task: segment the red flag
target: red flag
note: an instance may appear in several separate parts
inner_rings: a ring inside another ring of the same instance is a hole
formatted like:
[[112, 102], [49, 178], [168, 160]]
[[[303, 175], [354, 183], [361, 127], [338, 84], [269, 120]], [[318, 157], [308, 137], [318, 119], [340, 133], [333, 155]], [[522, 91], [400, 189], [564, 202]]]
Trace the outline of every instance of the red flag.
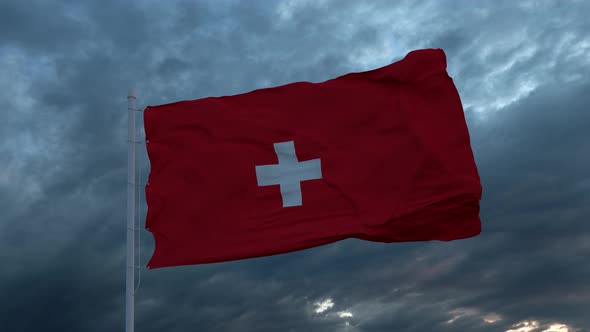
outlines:
[[452, 80], [446, 72], [446, 57], [441, 49], [412, 51], [401, 61], [371, 71], [349, 74], [317, 84], [299, 82], [238, 95], [178, 102], [146, 108], [144, 117], [148, 154], [152, 166], [146, 191], [148, 207], [146, 227], [155, 236], [155, 250], [148, 268], [217, 262], [278, 254], [314, 247], [349, 238], [383, 242], [438, 240], [446, 241], [474, 236], [480, 233], [479, 206], [481, 187], [460, 99]]

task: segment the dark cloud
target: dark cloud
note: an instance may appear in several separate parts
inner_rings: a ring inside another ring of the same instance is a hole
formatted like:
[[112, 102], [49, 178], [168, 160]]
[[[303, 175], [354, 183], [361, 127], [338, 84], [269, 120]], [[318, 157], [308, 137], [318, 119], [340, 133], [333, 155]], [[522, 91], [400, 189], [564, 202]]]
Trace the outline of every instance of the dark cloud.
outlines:
[[[138, 106], [216, 95], [227, 95], [294, 81], [322, 81], [347, 72], [376, 68], [403, 57], [407, 51], [424, 47], [444, 47], [450, 71], [461, 94], [484, 189], [482, 205], [483, 234], [475, 238], [452, 242], [382, 244], [348, 240], [314, 249], [277, 256], [216, 264], [141, 271], [141, 286], [136, 298], [137, 331], [184, 331], [188, 329], [230, 331], [544, 331], [564, 323], [572, 331], [590, 330], [586, 309], [590, 303], [589, 268], [584, 259], [590, 254], [590, 172], [590, 134], [588, 56], [590, 50], [588, 4], [582, 1], [513, 2], [509, 1], [455, 2], [326, 1], [253, 1], [93, 2], [63, 1], [58, 3], [3, 1], [0, 5], [0, 109], [0, 152], [3, 170], [0, 174], [0, 257], [5, 265], [0, 274], [0, 330], [89, 331], [122, 330], [124, 325], [126, 143], [126, 92], [132, 84], [138, 88]], [[153, 251], [153, 239], [142, 231], [142, 266]], [[139, 146], [139, 164], [147, 162], [143, 148]]]
[[88, 27], [78, 20], [76, 16], [76, 6], [59, 6], [60, 10], [55, 11], [56, 7], [49, 3], [42, 1], [31, 1], [25, 7], [21, 2], [17, 1], [7, 0], [0, 3], [0, 37], [3, 41], [3, 46], [9, 45], [13, 45], [31, 50], [40, 51], [50, 50], [55, 52], [66, 49], [68, 47], [77, 47], [76, 43], [81, 42], [90, 36], [86, 35]]

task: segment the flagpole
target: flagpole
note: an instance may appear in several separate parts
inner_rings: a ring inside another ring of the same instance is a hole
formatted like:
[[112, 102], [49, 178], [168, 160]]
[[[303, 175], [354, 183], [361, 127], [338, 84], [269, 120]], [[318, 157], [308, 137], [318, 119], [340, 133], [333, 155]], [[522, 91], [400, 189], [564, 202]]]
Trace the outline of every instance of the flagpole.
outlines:
[[127, 198], [127, 223], [126, 256], [126, 325], [125, 332], [134, 332], [134, 304], [135, 258], [135, 192], [136, 190], [135, 177], [135, 106], [136, 96], [135, 89], [131, 88], [128, 94], [128, 171]]

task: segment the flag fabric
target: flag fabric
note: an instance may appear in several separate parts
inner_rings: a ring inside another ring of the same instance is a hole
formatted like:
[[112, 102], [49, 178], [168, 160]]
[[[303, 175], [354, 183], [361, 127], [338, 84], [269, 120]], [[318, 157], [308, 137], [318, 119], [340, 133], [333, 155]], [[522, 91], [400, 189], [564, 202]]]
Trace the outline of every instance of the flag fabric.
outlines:
[[214, 97], [147, 107], [144, 114], [147, 149], [151, 167], [146, 193], [148, 208], [145, 226], [155, 237], [155, 248], [148, 268], [218, 262], [272, 255], [310, 248], [349, 238], [383, 242], [442, 240], [447, 241], [475, 236], [480, 233], [479, 204], [482, 190], [459, 95], [446, 70], [446, 55], [440, 48], [412, 51], [398, 62], [371, 71], [352, 73], [320, 83], [299, 82], [232, 96]]

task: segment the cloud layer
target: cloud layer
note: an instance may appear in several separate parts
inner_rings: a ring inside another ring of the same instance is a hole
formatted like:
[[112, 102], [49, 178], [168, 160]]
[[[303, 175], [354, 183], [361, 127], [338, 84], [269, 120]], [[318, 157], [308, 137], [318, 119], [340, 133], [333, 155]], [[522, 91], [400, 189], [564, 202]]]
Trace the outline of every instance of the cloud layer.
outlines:
[[[351, 240], [297, 253], [227, 263], [144, 271], [136, 303], [137, 331], [536, 331], [590, 331], [587, 309], [590, 304], [590, 224], [590, 134], [590, 93], [590, 22], [585, 17], [590, 5], [584, 1], [398, 1], [145, 1], [63, 1], [59, 2], [3, 0], [0, 4], [0, 164], [0, 257], [4, 264], [0, 277], [0, 328], [7, 331], [90, 331], [123, 330], [124, 323], [126, 144], [126, 94], [129, 86], [137, 86], [139, 107], [179, 100], [238, 93], [295, 81], [322, 81], [352, 71], [362, 71], [391, 63], [415, 48], [440, 47], [447, 52], [449, 71], [461, 93], [484, 190], [482, 205], [483, 234], [475, 238], [447, 243], [408, 243], [388, 245]], [[154, 241], [142, 231], [142, 263], [150, 256]], [[145, 176], [146, 159], [143, 153], [138, 157]]]

